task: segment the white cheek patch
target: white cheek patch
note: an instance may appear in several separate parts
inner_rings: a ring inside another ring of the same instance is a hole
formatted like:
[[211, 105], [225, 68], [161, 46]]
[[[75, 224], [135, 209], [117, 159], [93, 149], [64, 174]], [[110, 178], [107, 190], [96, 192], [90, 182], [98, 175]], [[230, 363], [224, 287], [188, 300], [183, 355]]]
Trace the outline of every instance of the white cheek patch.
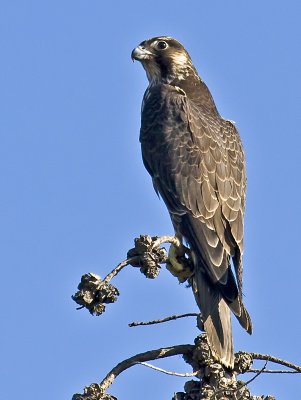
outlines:
[[187, 66], [187, 65], [189, 61], [186, 55], [187, 54], [179, 53], [175, 53], [175, 54], [172, 58], [173, 62], [178, 66]]
[[173, 73], [177, 78], [179, 80], [184, 80], [189, 74], [191, 67], [192, 66], [191, 61], [185, 53], [175, 53], [172, 58], [172, 67]]

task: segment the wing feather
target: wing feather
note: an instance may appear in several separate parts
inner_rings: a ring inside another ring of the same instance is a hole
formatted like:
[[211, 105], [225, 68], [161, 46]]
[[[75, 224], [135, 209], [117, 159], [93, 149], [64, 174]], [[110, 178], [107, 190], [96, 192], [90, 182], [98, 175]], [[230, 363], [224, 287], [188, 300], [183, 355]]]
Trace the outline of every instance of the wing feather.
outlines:
[[[243, 235], [243, 224], [245, 184], [244, 156], [239, 136], [234, 125], [229, 121], [222, 119], [218, 114], [209, 116], [180, 92], [168, 85], [154, 86], [148, 99], [152, 99], [151, 104], [144, 108], [142, 125], [141, 138], [144, 159], [153, 176], [168, 203], [170, 213], [182, 211], [190, 213], [193, 217], [198, 218], [208, 227], [212, 230], [209, 237], [216, 236], [214, 241], [219, 240], [227, 256], [233, 256], [238, 245], [242, 254], [241, 242]], [[178, 200], [175, 208], [174, 199]], [[223, 226], [223, 230], [216, 229]]]

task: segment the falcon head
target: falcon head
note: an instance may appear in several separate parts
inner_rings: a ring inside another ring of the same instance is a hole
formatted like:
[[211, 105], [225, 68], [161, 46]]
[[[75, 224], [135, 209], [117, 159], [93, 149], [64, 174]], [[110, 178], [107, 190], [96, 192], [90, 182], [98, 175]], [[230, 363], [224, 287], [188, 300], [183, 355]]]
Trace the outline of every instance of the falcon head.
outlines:
[[195, 75], [196, 71], [192, 63], [190, 56], [183, 46], [178, 41], [171, 37], [163, 36], [155, 37], [141, 42], [140, 45], [133, 50], [131, 56], [133, 60], [137, 60], [141, 62], [145, 70], [150, 83], [169, 83], [175, 80], [179, 81], [184, 80], [193, 73]]

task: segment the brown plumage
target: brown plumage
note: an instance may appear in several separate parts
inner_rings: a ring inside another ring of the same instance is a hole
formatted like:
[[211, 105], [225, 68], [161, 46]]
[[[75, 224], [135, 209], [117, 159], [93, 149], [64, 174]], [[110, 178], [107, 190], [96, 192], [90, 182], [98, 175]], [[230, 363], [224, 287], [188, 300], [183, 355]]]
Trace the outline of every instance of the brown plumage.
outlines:
[[[132, 58], [141, 61], [150, 82], [143, 99], [140, 139], [144, 164], [152, 177], [155, 190], [160, 194], [167, 206], [177, 236], [188, 243], [192, 251], [194, 264], [193, 289], [197, 303], [202, 313], [205, 328], [211, 348], [216, 357], [227, 367], [233, 367], [234, 360], [230, 308], [242, 326], [251, 334], [252, 329], [251, 320], [242, 302], [242, 276], [243, 224], [246, 183], [244, 154], [238, 132], [233, 123], [222, 118], [218, 112], [208, 88], [198, 75], [188, 53], [178, 41], [169, 37], [158, 37], [143, 41], [132, 53]], [[234, 273], [231, 268], [231, 258], [234, 268]]]

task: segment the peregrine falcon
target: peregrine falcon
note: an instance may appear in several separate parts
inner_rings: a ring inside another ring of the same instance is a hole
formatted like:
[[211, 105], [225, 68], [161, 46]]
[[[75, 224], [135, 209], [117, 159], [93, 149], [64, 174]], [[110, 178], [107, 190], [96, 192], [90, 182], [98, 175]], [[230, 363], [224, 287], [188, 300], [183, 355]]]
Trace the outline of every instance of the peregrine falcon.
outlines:
[[223, 365], [233, 369], [234, 359], [231, 318], [231, 310], [247, 333], [252, 333], [252, 325], [250, 317], [242, 302], [242, 270], [243, 236], [246, 183], [245, 162], [244, 153], [238, 132], [232, 121], [222, 118], [206, 85], [199, 76], [187, 51], [178, 41], [171, 37], [161, 36], [144, 41], [132, 51], [132, 59], [140, 61], [146, 72], [149, 83], [142, 101], [140, 139], [144, 165], [151, 176], [155, 190], [163, 199], [168, 209], [177, 238], [188, 243], [192, 255], [193, 265], [192, 286], [196, 301], [201, 311], [205, 329], [212, 352]]

